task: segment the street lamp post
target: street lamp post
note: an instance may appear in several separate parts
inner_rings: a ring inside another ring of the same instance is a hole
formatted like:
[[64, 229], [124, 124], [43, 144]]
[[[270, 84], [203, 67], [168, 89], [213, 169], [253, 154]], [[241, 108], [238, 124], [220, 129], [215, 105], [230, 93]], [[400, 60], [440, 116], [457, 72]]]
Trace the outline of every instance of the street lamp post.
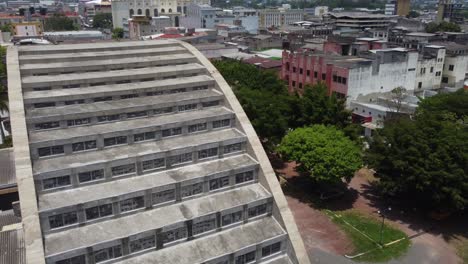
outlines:
[[[379, 210], [378, 212], [382, 218], [381, 226], [380, 231], [380, 237], [379, 244], [382, 245], [383, 235], [383, 231], [385, 219], [385, 214]], [[386, 210], [391, 211], [391, 207], [390, 207]]]

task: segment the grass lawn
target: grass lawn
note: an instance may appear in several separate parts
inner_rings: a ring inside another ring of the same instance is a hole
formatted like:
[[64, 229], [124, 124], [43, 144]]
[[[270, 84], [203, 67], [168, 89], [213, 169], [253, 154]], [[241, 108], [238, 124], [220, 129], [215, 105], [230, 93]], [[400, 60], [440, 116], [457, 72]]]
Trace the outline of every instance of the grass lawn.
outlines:
[[[355, 255], [378, 247], [377, 243], [380, 241], [380, 235], [381, 221], [361, 214], [354, 211], [343, 211], [334, 213], [327, 212], [334, 222], [340, 226], [347, 234], [353, 242], [356, 251], [349, 255]], [[398, 243], [382, 248], [377, 249], [369, 253], [352, 260], [371, 262], [380, 262], [387, 261], [400, 256], [407, 251], [411, 242], [406, 239]], [[405, 233], [395, 228], [385, 224], [382, 233], [382, 245], [404, 237], [407, 238]], [[344, 222], [348, 223], [366, 235], [362, 234]]]
[[456, 237], [450, 240], [449, 243], [455, 247], [457, 251], [457, 253], [462, 260], [462, 263], [467, 264], [468, 264], [468, 238], [461, 236], [456, 236]]

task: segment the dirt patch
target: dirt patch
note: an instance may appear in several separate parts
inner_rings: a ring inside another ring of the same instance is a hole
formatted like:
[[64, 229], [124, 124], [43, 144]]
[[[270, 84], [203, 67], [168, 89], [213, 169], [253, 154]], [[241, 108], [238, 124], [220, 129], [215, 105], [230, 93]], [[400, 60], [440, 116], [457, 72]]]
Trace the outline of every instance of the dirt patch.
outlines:
[[330, 219], [330, 218], [320, 211], [315, 209], [293, 197], [286, 196], [290, 209], [291, 209], [308, 252], [310, 252], [315, 248], [319, 248], [327, 252], [331, 252], [339, 255], [343, 255], [353, 251], [353, 245], [344, 232], [335, 224]]

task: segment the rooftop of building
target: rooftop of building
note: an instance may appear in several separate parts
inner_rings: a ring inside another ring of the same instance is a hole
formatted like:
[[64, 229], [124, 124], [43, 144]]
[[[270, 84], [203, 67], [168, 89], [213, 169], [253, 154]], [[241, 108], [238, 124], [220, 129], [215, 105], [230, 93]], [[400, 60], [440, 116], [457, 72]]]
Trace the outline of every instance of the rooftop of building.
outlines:
[[255, 56], [251, 58], [243, 60], [242, 62], [258, 66], [259, 67], [265, 69], [270, 69], [279, 68], [283, 65], [282, 64], [281, 60], [272, 60], [272, 59]]
[[351, 11], [348, 11], [344, 12], [333, 12], [327, 13], [331, 16], [337, 18], [378, 18], [385, 19], [393, 17], [394, 16], [390, 16], [382, 14], [372, 14], [364, 12]]

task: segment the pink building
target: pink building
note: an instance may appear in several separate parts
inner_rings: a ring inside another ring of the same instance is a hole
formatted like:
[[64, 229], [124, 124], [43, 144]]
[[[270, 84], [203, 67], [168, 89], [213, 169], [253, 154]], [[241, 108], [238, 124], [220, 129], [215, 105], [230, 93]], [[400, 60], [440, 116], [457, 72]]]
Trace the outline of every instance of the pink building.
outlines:
[[388, 92], [400, 86], [410, 90], [414, 89], [418, 56], [419, 53], [400, 48], [394, 49], [384, 49], [361, 52], [358, 56], [345, 56], [308, 50], [304, 50], [293, 52], [283, 51], [282, 61], [281, 78], [288, 82], [288, 91], [302, 93], [306, 84], [316, 84], [323, 81], [328, 87], [329, 94], [335, 93], [338, 97], [346, 97], [352, 100], [356, 99], [361, 96], [365, 96], [384, 92]]

